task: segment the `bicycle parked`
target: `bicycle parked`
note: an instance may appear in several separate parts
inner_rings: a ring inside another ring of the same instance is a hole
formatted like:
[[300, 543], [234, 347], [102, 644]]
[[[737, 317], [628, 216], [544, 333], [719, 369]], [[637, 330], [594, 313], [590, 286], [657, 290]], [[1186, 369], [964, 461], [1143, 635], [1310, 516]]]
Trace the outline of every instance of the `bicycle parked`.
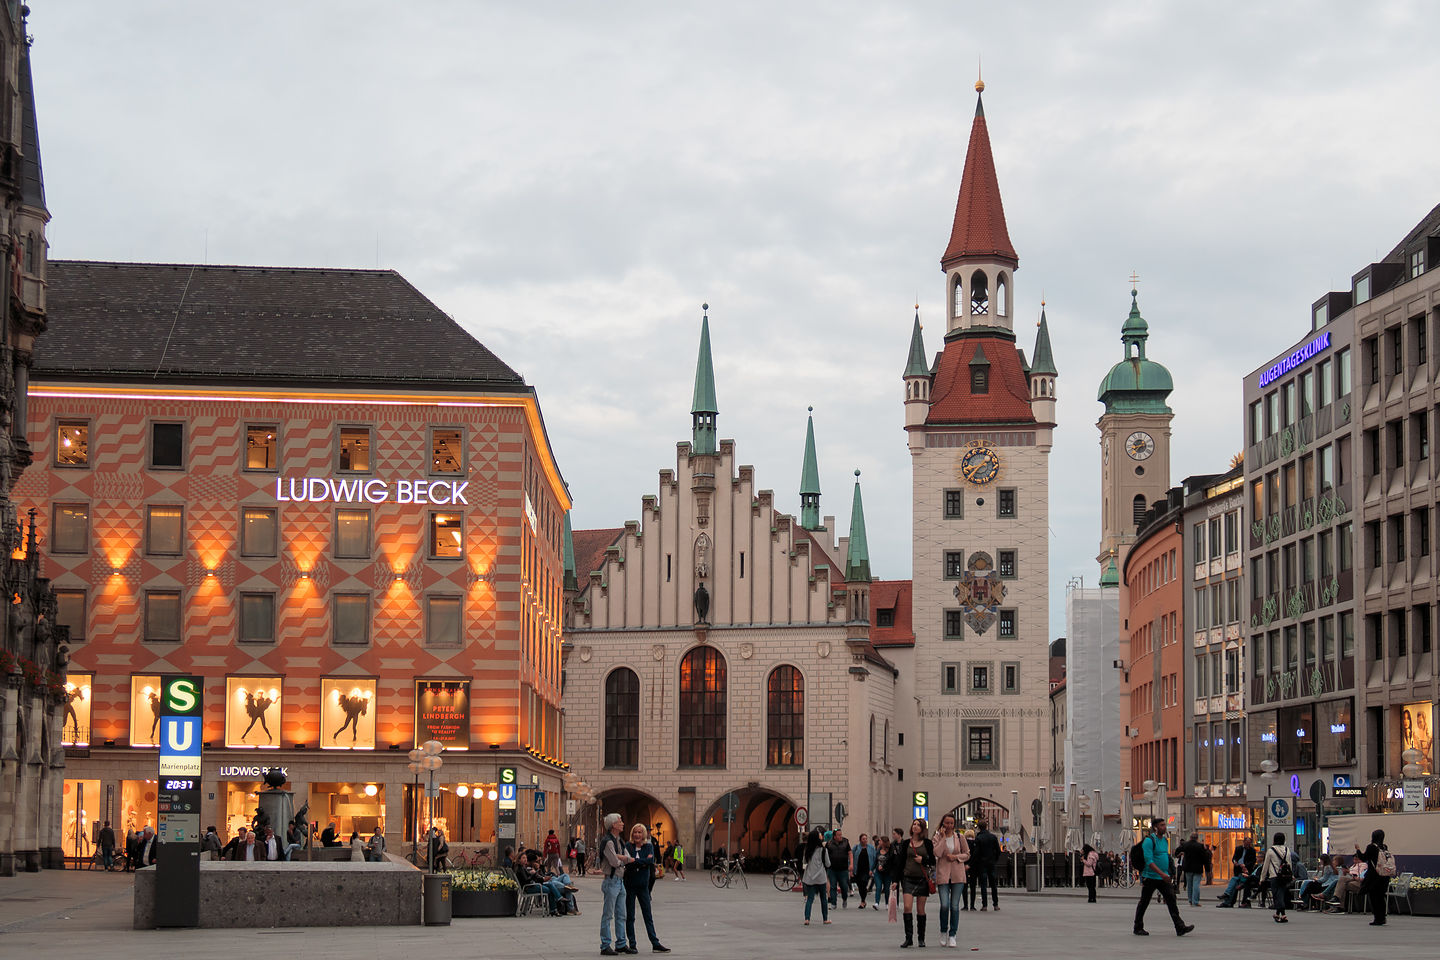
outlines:
[[776, 889], [785, 892], [791, 891], [799, 883], [800, 873], [798, 860], [790, 859], [782, 861], [773, 873], [772, 880]]
[[721, 888], [728, 887], [737, 880], [748, 890], [748, 881], [743, 873], [744, 858], [743, 854], [739, 856], [723, 860], [711, 869], [711, 880], [714, 885]]

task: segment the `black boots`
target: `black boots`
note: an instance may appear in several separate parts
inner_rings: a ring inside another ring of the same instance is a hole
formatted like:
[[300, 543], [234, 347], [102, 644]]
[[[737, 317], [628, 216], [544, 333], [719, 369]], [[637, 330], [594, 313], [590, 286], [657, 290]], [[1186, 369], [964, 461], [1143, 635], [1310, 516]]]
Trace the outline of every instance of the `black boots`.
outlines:
[[914, 919], [910, 913], [907, 912], [903, 914], [903, 922], [905, 934], [905, 940], [900, 946], [904, 948], [912, 947], [914, 943], [913, 935], [914, 931]]
[[923, 948], [927, 945], [925, 944], [926, 926], [926, 915], [922, 913], [917, 916], [918, 932], [918, 947]]

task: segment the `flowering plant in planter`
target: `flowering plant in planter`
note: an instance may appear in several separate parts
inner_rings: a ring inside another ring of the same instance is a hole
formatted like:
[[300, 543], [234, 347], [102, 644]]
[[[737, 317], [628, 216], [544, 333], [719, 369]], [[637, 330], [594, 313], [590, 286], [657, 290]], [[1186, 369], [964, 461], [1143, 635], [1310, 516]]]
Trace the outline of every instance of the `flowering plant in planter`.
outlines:
[[0, 647], [0, 675], [9, 674], [14, 670], [18, 662], [16, 656], [8, 650]]
[[1440, 877], [1412, 877], [1409, 888], [1413, 891], [1440, 891]]
[[39, 665], [28, 659], [21, 659], [19, 663], [25, 683], [30, 687], [41, 688], [45, 686], [45, 673]]
[[452, 889], [459, 891], [487, 892], [518, 891], [518, 886], [513, 879], [502, 871], [485, 869], [467, 869], [451, 871], [451, 881]]

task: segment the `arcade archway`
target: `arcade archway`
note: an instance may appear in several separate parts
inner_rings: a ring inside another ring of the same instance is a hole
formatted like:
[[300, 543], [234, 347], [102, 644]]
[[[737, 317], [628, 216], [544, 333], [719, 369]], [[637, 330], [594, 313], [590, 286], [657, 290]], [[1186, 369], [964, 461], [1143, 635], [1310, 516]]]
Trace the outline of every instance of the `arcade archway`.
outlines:
[[602, 822], [605, 815], [613, 812], [620, 813], [626, 825], [625, 838], [629, 839], [629, 828], [636, 823], [644, 823], [663, 848], [666, 843], [675, 839], [676, 833], [674, 818], [663, 803], [648, 793], [634, 788], [623, 787], [607, 790], [600, 794], [596, 803], [588, 805], [581, 814], [581, 821], [584, 825], [583, 834], [592, 847], [603, 829]]
[[793, 856], [799, 845], [799, 833], [794, 821], [796, 806], [786, 795], [758, 786], [747, 786], [733, 791], [736, 798], [733, 822], [727, 822], [725, 816], [725, 792], [715, 797], [701, 819], [697, 833], [701, 840], [699, 846], [707, 858], [722, 851], [743, 853], [747, 860], [747, 867], [759, 870], [771, 869], [782, 857]]

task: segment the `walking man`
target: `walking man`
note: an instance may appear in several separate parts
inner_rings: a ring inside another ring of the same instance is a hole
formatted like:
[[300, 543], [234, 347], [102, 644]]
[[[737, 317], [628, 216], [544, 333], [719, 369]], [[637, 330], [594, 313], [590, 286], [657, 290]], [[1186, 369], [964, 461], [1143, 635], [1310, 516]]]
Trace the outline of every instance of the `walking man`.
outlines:
[[1204, 845], [1199, 842], [1198, 832], [1192, 832], [1187, 842], [1182, 844], [1178, 852], [1180, 861], [1181, 874], [1185, 881], [1189, 905], [1196, 907], [1200, 906], [1200, 886], [1210, 860], [1210, 854]]
[[1148, 935], [1143, 922], [1146, 910], [1153, 896], [1158, 892], [1165, 903], [1175, 927], [1177, 936], [1184, 936], [1194, 929], [1193, 925], [1185, 925], [1179, 913], [1174, 890], [1170, 880], [1172, 866], [1168, 842], [1165, 838], [1166, 827], [1164, 821], [1157, 818], [1152, 821], [1151, 832], [1140, 844], [1143, 862], [1141, 874], [1143, 886], [1134, 921], [1133, 934], [1140, 936]]
[[1000, 908], [998, 902], [998, 885], [996, 877], [996, 867], [1001, 855], [1000, 845], [996, 835], [989, 831], [987, 821], [980, 820], [971, 855], [971, 861], [976, 875], [971, 879], [971, 889], [969, 893], [969, 907], [974, 910], [976, 891], [978, 885], [982, 911], [986, 909], [987, 885], [990, 898], [997, 912]]
[[829, 889], [829, 905], [832, 909], [837, 906], [836, 899], [839, 894], [841, 908], [848, 908], [848, 897], [851, 872], [851, 845], [837, 825], [826, 845], [830, 864], [828, 869]]
[[620, 813], [609, 813], [603, 821], [606, 832], [602, 838], [598, 855], [602, 873], [601, 947], [601, 955], [610, 956], [639, 951], [626, 941], [626, 915], [624, 880], [624, 867], [633, 860], [625, 851], [622, 835], [624, 824]]
[[110, 821], [106, 819], [98, 835], [98, 841], [102, 856], [102, 865], [107, 872], [112, 868], [116, 843], [116, 837]]

